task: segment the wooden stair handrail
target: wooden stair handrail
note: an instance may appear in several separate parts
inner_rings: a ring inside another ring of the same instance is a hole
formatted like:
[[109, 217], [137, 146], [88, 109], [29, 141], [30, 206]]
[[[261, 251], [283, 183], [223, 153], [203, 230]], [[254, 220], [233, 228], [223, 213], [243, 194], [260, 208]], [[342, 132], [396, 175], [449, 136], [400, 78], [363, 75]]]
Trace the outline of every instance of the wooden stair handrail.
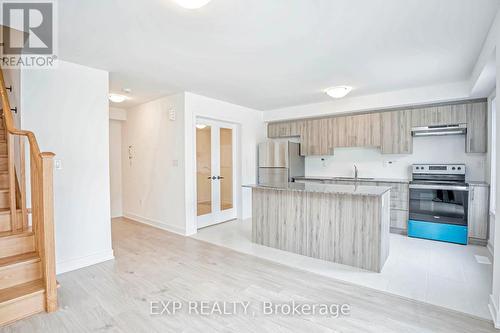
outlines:
[[[9, 139], [9, 134], [15, 136], [27, 138], [29, 144], [30, 156], [31, 193], [32, 215], [32, 227], [35, 238], [35, 249], [40, 257], [41, 261], [45, 292], [45, 311], [50, 312], [57, 311], [57, 284], [55, 272], [55, 255], [53, 197], [53, 158], [55, 154], [48, 152], [40, 152], [37, 140], [33, 132], [16, 128], [4, 79], [3, 70], [0, 65], [0, 93], [2, 105], [4, 122], [9, 146], [9, 164], [10, 192], [14, 190], [13, 182], [15, 178], [14, 163], [12, 156], [13, 145]], [[15, 220], [17, 213], [17, 207], [14, 208], [11, 200], [11, 211], [15, 212], [10, 217]], [[24, 149], [21, 147], [21, 157], [24, 161]], [[26, 189], [21, 188], [21, 192]]]
[[37, 156], [40, 156], [40, 150], [35, 136], [33, 132], [19, 129], [15, 127], [12, 113], [7, 91], [4, 79], [3, 70], [0, 65], [0, 92], [2, 104], [3, 108], [4, 120], [6, 126], [6, 130], [13, 135], [23, 136], [27, 137], [30, 147], [30, 152]]

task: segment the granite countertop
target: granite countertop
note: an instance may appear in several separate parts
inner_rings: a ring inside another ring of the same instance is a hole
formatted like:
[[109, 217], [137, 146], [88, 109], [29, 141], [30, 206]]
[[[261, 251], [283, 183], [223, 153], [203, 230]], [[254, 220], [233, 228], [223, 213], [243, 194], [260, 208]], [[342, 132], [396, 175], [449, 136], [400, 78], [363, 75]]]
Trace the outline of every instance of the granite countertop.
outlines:
[[[293, 177], [297, 180], [323, 180], [344, 181], [354, 181], [354, 178], [344, 177], [335, 177], [315, 176], [301, 176], [297, 177]], [[364, 182], [377, 182], [400, 183], [407, 183], [411, 182], [407, 179], [387, 178], [366, 178], [360, 177], [357, 181]]]
[[339, 194], [353, 195], [370, 196], [380, 196], [392, 189], [387, 186], [374, 186], [352, 185], [327, 184], [307, 183], [288, 183], [283, 185], [275, 184], [244, 185], [243, 187], [251, 188], [266, 189], [289, 191], [311, 192]]

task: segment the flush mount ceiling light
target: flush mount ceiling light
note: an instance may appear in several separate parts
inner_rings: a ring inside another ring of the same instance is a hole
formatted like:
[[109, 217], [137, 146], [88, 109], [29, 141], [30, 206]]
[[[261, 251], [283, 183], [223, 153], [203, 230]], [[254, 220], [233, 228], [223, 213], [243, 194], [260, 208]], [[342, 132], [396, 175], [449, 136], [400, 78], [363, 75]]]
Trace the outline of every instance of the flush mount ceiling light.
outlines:
[[331, 87], [325, 90], [326, 94], [333, 98], [342, 98], [346, 96], [352, 89], [352, 87], [348, 86], [338, 86], [334, 87]]
[[121, 103], [128, 99], [128, 97], [123, 95], [111, 93], [110, 95], [109, 93], [109, 100], [115, 103]]
[[204, 129], [208, 126], [207, 125], [203, 124], [198, 124], [197, 123], [196, 128], [200, 129]]
[[184, 8], [189, 9], [198, 9], [204, 6], [210, 2], [212, 0], [174, 0], [178, 5]]

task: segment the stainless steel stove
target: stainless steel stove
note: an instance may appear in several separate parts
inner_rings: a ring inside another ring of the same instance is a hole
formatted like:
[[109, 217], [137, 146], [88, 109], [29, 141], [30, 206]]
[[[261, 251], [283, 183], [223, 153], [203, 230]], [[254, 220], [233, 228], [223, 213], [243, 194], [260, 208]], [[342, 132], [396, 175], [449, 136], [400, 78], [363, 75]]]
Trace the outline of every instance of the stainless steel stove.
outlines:
[[410, 184], [408, 235], [412, 237], [422, 238], [463, 244], [467, 244], [468, 225], [467, 221], [468, 201], [468, 187], [466, 183], [466, 166], [462, 164], [414, 164], [412, 168], [412, 180]]

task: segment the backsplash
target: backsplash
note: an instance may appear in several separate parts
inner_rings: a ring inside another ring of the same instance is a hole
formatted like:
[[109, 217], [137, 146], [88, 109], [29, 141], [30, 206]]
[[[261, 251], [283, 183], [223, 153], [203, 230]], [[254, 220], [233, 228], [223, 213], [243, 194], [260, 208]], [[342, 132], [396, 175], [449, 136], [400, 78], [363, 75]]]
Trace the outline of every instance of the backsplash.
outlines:
[[465, 154], [465, 138], [462, 134], [457, 136], [427, 137], [419, 137], [413, 138], [413, 155], [382, 155], [379, 149], [373, 148], [336, 148], [334, 156], [324, 156], [324, 162], [320, 156], [306, 157], [305, 166], [305, 176], [354, 176], [353, 164], [357, 164], [359, 171], [359, 177], [394, 178], [410, 179], [410, 168], [412, 164], [419, 163], [463, 163], [467, 166], [467, 181], [486, 181], [486, 154]]

